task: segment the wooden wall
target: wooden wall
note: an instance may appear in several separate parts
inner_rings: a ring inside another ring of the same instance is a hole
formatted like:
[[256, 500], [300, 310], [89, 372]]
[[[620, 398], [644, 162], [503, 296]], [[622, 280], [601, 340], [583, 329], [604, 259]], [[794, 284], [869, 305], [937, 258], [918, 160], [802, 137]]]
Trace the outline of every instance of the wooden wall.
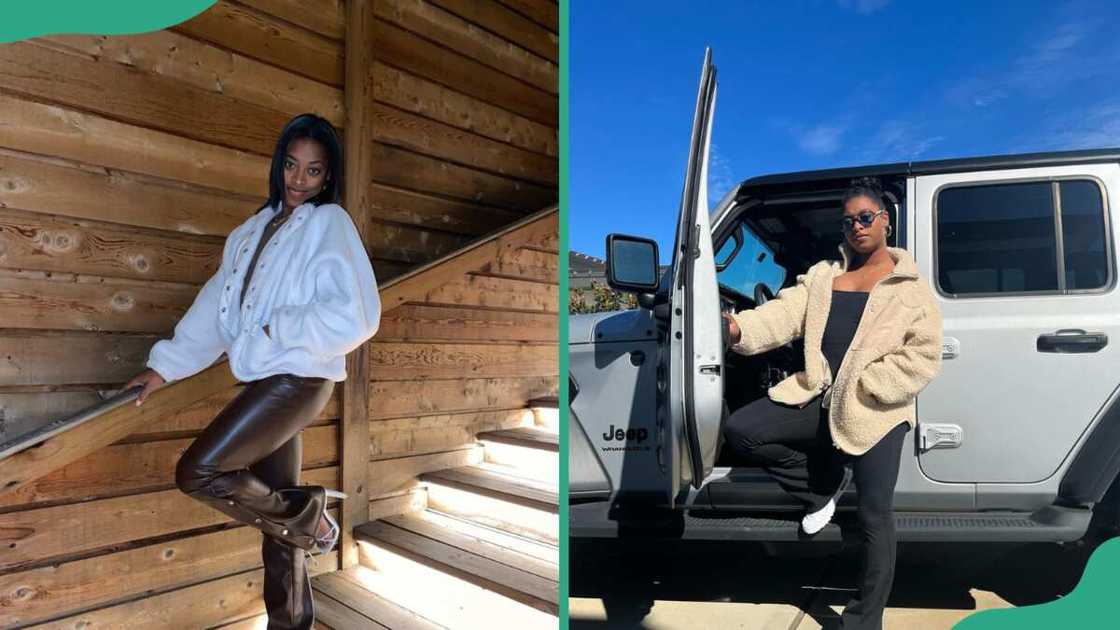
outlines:
[[525, 422], [528, 401], [558, 394], [558, 215], [554, 211], [507, 236], [498, 254], [464, 266], [449, 280], [412, 292], [402, 305], [385, 312], [381, 330], [371, 345], [369, 493], [374, 503], [412, 490], [414, 475], [466, 464], [466, 450], [475, 444], [475, 435], [482, 431], [519, 426]]
[[371, 182], [372, 219], [367, 241], [375, 257], [408, 267], [456, 250], [473, 239], [556, 202], [558, 179], [558, 68], [557, 7], [549, 0], [389, 0], [374, 0], [372, 127], [375, 141]]
[[[169, 333], [219, 263], [225, 235], [257, 210], [266, 195], [269, 157], [280, 127], [293, 115], [311, 110], [343, 128], [342, 33], [336, 27], [343, 8], [339, 2], [323, 2], [319, 11], [305, 11], [295, 2], [251, 2], [222, 5], [173, 30], [126, 37], [58, 36], [0, 46], [0, 360], [0, 437], [16, 435], [28, 427], [87, 406], [143, 369], [151, 344]], [[131, 625], [141, 627], [169, 627], [189, 617], [218, 623], [260, 613], [260, 534], [181, 494], [174, 486], [174, 467], [181, 452], [237, 391], [233, 389], [180, 412], [0, 499], [0, 628], [56, 618], [58, 627]], [[304, 480], [338, 486], [338, 395], [304, 435]], [[333, 567], [333, 556], [320, 560], [318, 571]]]
[[[0, 46], [0, 440], [87, 406], [141, 371], [152, 343], [169, 333], [219, 263], [225, 235], [257, 210], [266, 195], [269, 156], [280, 128], [293, 114], [311, 111], [330, 119], [345, 135], [345, 5], [342, 0], [224, 0], [200, 16], [167, 31], [131, 36], [55, 36]], [[555, 201], [557, 194], [557, 8], [552, 0], [375, 0], [373, 87], [373, 173], [348, 173], [369, 182], [372, 204], [366, 242], [380, 282], [445, 254]], [[53, 620], [42, 627], [113, 626], [170, 627], [171, 621], [214, 625], [260, 614], [260, 534], [177, 492], [172, 481], [175, 462], [194, 437], [237, 392], [212, 397], [0, 499], [0, 627]], [[556, 391], [544, 363], [555, 360], [554, 283], [539, 275], [556, 262], [554, 241], [492, 268], [470, 270], [461, 283], [387, 318], [371, 367], [372, 458], [381, 459], [453, 450], [473, 427], [497, 425], [520, 397]], [[326, 410], [304, 433], [304, 482], [339, 487], [341, 386]], [[370, 517], [407, 510], [418, 498], [399, 489], [374, 495]], [[434, 317], [445, 338], [422, 337], [416, 327]], [[513, 373], [509, 360], [524, 351], [530, 371]], [[472, 303], [467, 290], [498, 296], [494, 303]], [[316, 571], [337, 567], [336, 553], [318, 561]], [[382, 368], [388, 356], [397, 364], [388, 378]], [[511, 321], [529, 338], [515, 338]]]

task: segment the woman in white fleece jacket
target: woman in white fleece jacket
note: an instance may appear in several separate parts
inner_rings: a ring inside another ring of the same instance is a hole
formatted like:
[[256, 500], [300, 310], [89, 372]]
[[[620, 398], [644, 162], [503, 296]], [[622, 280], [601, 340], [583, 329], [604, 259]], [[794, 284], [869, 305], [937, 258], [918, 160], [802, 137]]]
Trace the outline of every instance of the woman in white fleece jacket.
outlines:
[[315, 419], [329, 401], [335, 382], [346, 379], [345, 356], [376, 333], [381, 309], [374, 273], [360, 236], [348, 214], [338, 203], [343, 187], [343, 158], [337, 135], [328, 120], [306, 113], [291, 120], [282, 131], [272, 159], [267, 204], [227, 236], [220, 266], [175, 328], [174, 336], [152, 346], [146, 370], [124, 386], [143, 385], [137, 404], [166, 382], [187, 378], [212, 364], [223, 352], [228, 355], [230, 370], [245, 386], [180, 457], [176, 470], [176, 483], [183, 492], [263, 532], [264, 596], [270, 629], [311, 629], [315, 616], [305, 552], [327, 553], [338, 541], [339, 526], [325, 509], [327, 497], [347, 498], [343, 494], [318, 486], [298, 485], [301, 466], [301, 430]]
[[877, 181], [866, 178], [853, 183], [843, 198], [841, 262], [818, 262], [775, 299], [755, 309], [727, 316], [734, 351], [749, 355], [771, 350], [796, 338], [804, 338], [806, 369], [769, 389], [769, 395], [746, 405], [730, 416], [725, 427], [726, 444], [742, 458], [765, 468], [788, 492], [809, 505], [801, 526], [810, 536], [824, 527], [833, 515], [836, 504], [850, 481], [856, 481], [858, 518], [864, 541], [859, 595], [844, 608], [841, 628], [879, 629], [893, 581], [896, 545], [893, 515], [893, 496], [905, 437], [915, 422], [915, 396], [939, 373], [941, 356], [941, 315], [933, 293], [907, 251], [886, 246], [891, 222]]

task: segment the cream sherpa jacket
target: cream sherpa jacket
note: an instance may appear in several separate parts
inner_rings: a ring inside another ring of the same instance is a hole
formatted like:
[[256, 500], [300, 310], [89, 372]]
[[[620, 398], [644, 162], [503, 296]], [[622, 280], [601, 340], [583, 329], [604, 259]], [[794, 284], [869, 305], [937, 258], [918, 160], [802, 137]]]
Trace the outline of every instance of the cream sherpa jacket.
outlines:
[[821, 341], [830, 310], [833, 279], [846, 271], [852, 253], [845, 243], [839, 248], [844, 261], [820, 261], [798, 278], [795, 285], [782, 290], [774, 299], [760, 307], [732, 315], [741, 330], [741, 340], [731, 348], [745, 356], [765, 352], [803, 336], [806, 369], [783, 380], [768, 391], [771, 400], [802, 407], [824, 392], [830, 412], [829, 424], [834, 446], [854, 456], [865, 453], [902, 420], [915, 427], [915, 396], [939, 373], [941, 365], [942, 323], [940, 311], [927, 281], [919, 275], [915, 262], [905, 249], [887, 248], [897, 266], [873, 288], [851, 344], [837, 375], [833, 375], [821, 349]]

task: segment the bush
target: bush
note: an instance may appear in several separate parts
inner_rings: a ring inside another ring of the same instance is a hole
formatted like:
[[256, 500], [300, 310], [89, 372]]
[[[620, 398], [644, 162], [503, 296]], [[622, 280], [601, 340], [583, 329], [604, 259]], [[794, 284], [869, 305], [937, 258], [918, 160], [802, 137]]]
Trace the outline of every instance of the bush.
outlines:
[[591, 288], [579, 289], [569, 289], [569, 311], [573, 314], [582, 314], [626, 310], [637, 308], [637, 302], [635, 294], [616, 291], [604, 284], [593, 282]]

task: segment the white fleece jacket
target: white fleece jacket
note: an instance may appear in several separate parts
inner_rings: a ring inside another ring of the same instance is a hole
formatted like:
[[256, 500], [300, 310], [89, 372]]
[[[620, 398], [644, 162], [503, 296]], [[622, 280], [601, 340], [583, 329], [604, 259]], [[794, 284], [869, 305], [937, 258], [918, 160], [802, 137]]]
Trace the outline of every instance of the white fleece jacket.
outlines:
[[[381, 308], [375, 275], [357, 230], [348, 213], [338, 204], [313, 205], [307, 202], [297, 208], [262, 250], [242, 305], [238, 301], [249, 264], [267, 224], [280, 210], [273, 206], [260, 211], [232, 231], [226, 240], [220, 268], [205, 284], [189, 309], [176, 325], [172, 339], [161, 340], [152, 347], [147, 364], [169, 382], [184, 379], [211, 365], [224, 351], [228, 355], [231, 372], [242, 383], [281, 373], [328, 378], [336, 382], [346, 380], [345, 356], [375, 334], [380, 322]], [[262, 329], [268, 323], [269, 335]]]

